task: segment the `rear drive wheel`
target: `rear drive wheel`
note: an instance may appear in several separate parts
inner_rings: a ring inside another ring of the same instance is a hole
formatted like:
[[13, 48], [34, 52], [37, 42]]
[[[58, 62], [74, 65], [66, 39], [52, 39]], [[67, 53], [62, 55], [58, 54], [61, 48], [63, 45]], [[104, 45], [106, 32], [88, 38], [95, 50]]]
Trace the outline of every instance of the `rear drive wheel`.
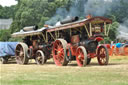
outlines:
[[81, 66], [86, 66], [87, 64], [87, 54], [86, 50], [83, 46], [79, 46], [76, 52], [76, 59], [78, 66], [83, 67]]
[[69, 63], [68, 62], [66, 59], [66, 48], [67, 44], [66, 40], [62, 39], [59, 39], [55, 41], [53, 45], [53, 51], [52, 49], [53, 54], [53, 58], [56, 65], [59, 66], [65, 66]]
[[97, 59], [99, 64], [102, 65], [107, 65], [109, 60], [109, 56], [107, 48], [104, 46], [100, 46], [97, 51]]
[[19, 64], [27, 64], [29, 59], [28, 59], [27, 55], [28, 47], [25, 43], [19, 43], [16, 47], [15, 52], [16, 58], [16, 62]]

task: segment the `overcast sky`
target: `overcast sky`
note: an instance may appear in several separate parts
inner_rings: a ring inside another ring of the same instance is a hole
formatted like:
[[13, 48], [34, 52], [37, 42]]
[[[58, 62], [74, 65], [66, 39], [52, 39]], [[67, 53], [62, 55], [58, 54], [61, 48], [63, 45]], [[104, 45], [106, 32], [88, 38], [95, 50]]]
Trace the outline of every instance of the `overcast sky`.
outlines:
[[14, 0], [0, 0], [0, 5], [5, 6], [9, 6], [17, 4], [18, 3]]
[[[0, 0], [0, 5], [5, 6], [9, 6], [17, 4], [18, 3], [14, 0]], [[106, 1], [113, 1], [111, 0], [103, 0]]]

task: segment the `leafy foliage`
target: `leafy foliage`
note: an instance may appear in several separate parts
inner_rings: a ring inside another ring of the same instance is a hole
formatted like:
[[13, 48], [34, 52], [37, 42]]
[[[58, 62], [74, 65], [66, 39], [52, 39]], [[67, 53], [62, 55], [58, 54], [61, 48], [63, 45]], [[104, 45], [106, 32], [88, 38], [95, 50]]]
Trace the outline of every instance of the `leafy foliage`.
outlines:
[[0, 4], [0, 19], [4, 19], [13, 18], [15, 17], [16, 6], [6, 7], [2, 7]]
[[18, 4], [18, 9], [16, 13], [14, 21], [11, 26], [11, 33], [14, 32], [18, 31], [24, 27], [24, 26], [39, 25], [39, 27], [42, 27], [43, 26], [45, 21], [46, 21], [52, 17], [56, 11], [57, 8], [60, 7], [64, 6], [66, 5], [68, 0], [43, 0], [45, 1], [37, 0], [20, 0], [20, 4]]
[[0, 41], [8, 41], [8, 39], [10, 38], [10, 34], [11, 35], [9, 30], [0, 30]]

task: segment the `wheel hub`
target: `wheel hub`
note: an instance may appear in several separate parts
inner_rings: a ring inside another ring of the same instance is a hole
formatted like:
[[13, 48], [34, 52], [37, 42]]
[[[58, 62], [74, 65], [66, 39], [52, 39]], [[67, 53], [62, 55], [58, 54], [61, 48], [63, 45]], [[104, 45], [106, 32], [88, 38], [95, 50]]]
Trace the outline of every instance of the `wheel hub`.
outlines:
[[23, 56], [24, 53], [22, 52], [21, 51], [19, 55], [22, 56]]
[[81, 55], [79, 55], [78, 58], [79, 60], [81, 57]]

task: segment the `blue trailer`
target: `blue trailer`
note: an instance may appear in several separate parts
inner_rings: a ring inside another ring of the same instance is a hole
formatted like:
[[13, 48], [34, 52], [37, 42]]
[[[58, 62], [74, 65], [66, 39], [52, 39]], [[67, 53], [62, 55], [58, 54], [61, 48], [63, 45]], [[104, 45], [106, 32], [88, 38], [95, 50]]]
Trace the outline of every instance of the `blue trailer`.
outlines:
[[7, 63], [9, 58], [11, 58], [11, 56], [15, 56], [15, 51], [16, 45], [19, 43], [17, 42], [0, 42], [0, 60], [2, 64], [6, 64]]

